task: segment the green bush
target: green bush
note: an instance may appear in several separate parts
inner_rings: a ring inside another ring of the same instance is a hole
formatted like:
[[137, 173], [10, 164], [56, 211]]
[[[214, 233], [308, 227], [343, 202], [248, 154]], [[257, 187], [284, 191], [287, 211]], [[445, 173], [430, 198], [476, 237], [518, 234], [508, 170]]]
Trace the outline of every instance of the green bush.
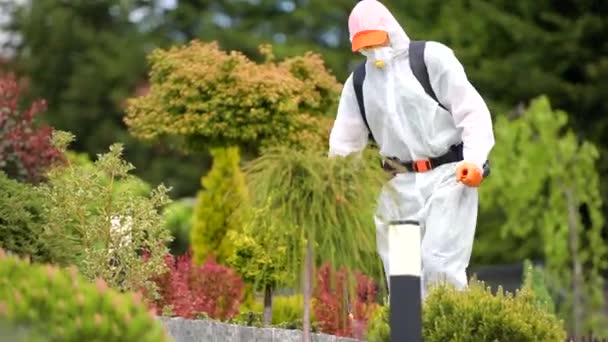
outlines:
[[173, 240], [168, 244], [172, 255], [182, 255], [190, 248], [190, 238], [193, 214], [193, 205], [186, 199], [174, 202], [167, 206], [163, 215], [165, 228], [171, 232]]
[[35, 336], [39, 334], [45, 337], [44, 341], [59, 341], [63, 342], [78, 341], [168, 341], [169, 339], [160, 322], [149, 312], [139, 296], [131, 293], [123, 294], [109, 288], [103, 280], [97, 280], [94, 284], [87, 281], [78, 273], [76, 268], [62, 269], [51, 265], [31, 264], [14, 256], [7, 256], [0, 250], [0, 320], [8, 323], [9, 327], [30, 332]]
[[[162, 185], [143, 195], [137, 178], [129, 173], [134, 167], [121, 158], [123, 146], [116, 144], [111, 146], [109, 152], [101, 155], [92, 165], [75, 163], [52, 169], [48, 175], [48, 182], [37, 187], [42, 201], [46, 223], [42, 238], [49, 249], [51, 263], [62, 265], [76, 265], [84, 276], [91, 280], [101, 277], [114, 288], [127, 291], [145, 289], [154, 293], [154, 284], [150, 279], [166, 270], [164, 257], [168, 252], [166, 245], [171, 238], [169, 232], [163, 227], [161, 213], [162, 209], [169, 201], [166, 188]], [[68, 134], [57, 137], [59, 143], [65, 148], [72, 137]]]
[[254, 208], [248, 207], [247, 216], [242, 216], [247, 223], [243, 226], [241, 231], [229, 231], [227, 237], [233, 247], [233, 253], [227, 260], [227, 265], [236, 270], [245, 282], [250, 286], [253, 291], [259, 291], [271, 296], [276, 287], [294, 285], [297, 276], [289, 267], [289, 262], [299, 247], [289, 243], [291, 230], [277, 224], [271, 218], [270, 214], [271, 198], [261, 208]]
[[127, 104], [125, 121], [133, 135], [141, 139], [150, 140], [167, 137], [184, 137], [192, 148], [204, 148], [210, 144], [222, 146], [237, 146], [257, 149], [262, 146], [290, 146], [325, 150], [333, 119], [327, 114], [335, 112], [341, 87], [334, 76], [330, 74], [319, 55], [310, 53], [289, 58], [279, 62], [274, 60], [270, 46], [259, 47], [267, 59], [262, 63], [255, 63], [239, 52], [226, 52], [221, 50], [218, 43], [193, 42], [165, 50], [155, 49], [148, 57], [150, 68], [150, 90], [146, 95], [130, 99]]
[[[296, 294], [294, 295], [284, 296], [282, 295], [273, 297], [272, 316], [272, 326], [279, 327], [286, 329], [302, 329], [303, 307], [303, 294]], [[245, 325], [258, 326], [263, 326], [263, 302], [257, 301], [250, 306], [243, 306], [240, 313], [232, 322]], [[311, 311], [311, 321], [316, 330], [316, 318]]]
[[0, 247], [12, 253], [22, 256], [29, 256], [36, 261], [44, 261], [48, 259], [48, 251], [40, 238], [42, 232], [44, 228], [44, 216], [42, 210], [42, 202], [33, 186], [13, 180], [8, 178], [6, 174], [0, 171]]
[[545, 274], [541, 268], [532, 264], [529, 260], [525, 260], [524, 265], [524, 286], [528, 286], [534, 293], [537, 305], [549, 313], [555, 313], [555, 305], [547, 287], [545, 279], [546, 278]]
[[[114, 197], [115, 198], [121, 197], [123, 193], [127, 192], [137, 196], [147, 196], [153, 188], [148, 183], [137, 177], [128, 177], [126, 178], [118, 178], [112, 180], [113, 184], [112, 188]], [[89, 158], [88, 154], [72, 151], [71, 150], [64, 153], [66, 156], [71, 166], [83, 171], [94, 172], [96, 163]], [[105, 182], [109, 182], [111, 177], [110, 175], [101, 175]]]
[[378, 306], [378, 307], [371, 316], [367, 327], [366, 336], [366, 340], [370, 342], [385, 342], [390, 341], [390, 336], [389, 315], [389, 306]]
[[[297, 294], [298, 295], [284, 296], [276, 296], [273, 300], [273, 325], [290, 327], [289, 326], [295, 323], [301, 324], [303, 313], [303, 295]], [[315, 322], [314, 312], [311, 312], [311, 322]]]
[[[527, 342], [553, 342], [566, 340], [566, 333], [560, 320], [554, 315], [546, 311], [543, 307], [538, 305], [537, 299], [532, 290], [529, 286], [525, 286], [514, 295], [510, 293], [504, 293], [500, 288], [495, 296], [482, 282], [472, 280], [468, 290], [460, 291], [446, 285], [434, 288], [424, 302], [423, 325], [423, 335], [425, 342], [443, 342], [447, 341], [460, 342], [508, 341]], [[367, 333], [367, 340], [371, 342], [390, 341], [388, 322], [388, 307], [379, 308], [370, 321]]]
[[227, 237], [228, 231], [241, 231], [241, 223], [236, 212], [240, 205], [247, 197], [244, 175], [239, 167], [240, 157], [238, 148], [233, 147], [229, 148], [216, 148], [211, 151], [213, 158], [213, 164], [211, 170], [202, 180], [203, 189], [199, 192], [194, 210], [194, 216], [191, 234], [191, 240], [194, 259], [196, 263], [203, 263], [212, 253], [217, 259], [218, 263], [223, 263], [232, 255], [233, 249], [230, 241]]

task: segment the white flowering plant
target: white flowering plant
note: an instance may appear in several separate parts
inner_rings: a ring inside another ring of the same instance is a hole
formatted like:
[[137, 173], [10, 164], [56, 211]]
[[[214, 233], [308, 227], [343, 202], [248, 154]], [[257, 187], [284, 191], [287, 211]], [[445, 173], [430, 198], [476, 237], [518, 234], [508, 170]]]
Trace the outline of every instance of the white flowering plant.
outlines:
[[[72, 163], [53, 169], [49, 174], [49, 181], [39, 187], [40, 194], [44, 200], [44, 211], [47, 222], [42, 239], [51, 252], [51, 262], [66, 265], [75, 264], [83, 275], [90, 279], [102, 278], [112, 287], [124, 291], [142, 290], [155, 291], [151, 278], [165, 271], [164, 258], [168, 252], [167, 244], [171, 239], [170, 232], [163, 226], [162, 209], [169, 202], [168, 189], [161, 185], [146, 194], [142, 194], [141, 187], [125, 186], [126, 183], [142, 182], [129, 173], [134, 167], [121, 159], [122, 148], [120, 144], [111, 145], [109, 152], [98, 156], [98, 160], [91, 164]], [[62, 136], [59, 145], [65, 145], [70, 137]]]

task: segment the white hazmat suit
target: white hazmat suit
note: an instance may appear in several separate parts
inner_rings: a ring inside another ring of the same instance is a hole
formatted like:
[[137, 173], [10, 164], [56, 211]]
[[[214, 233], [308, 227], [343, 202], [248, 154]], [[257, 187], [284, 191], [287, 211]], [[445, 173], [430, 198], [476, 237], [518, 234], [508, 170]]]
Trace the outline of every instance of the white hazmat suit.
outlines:
[[[410, 68], [408, 56], [409, 38], [388, 10], [377, 0], [362, 0], [352, 11], [349, 21], [351, 41], [359, 32], [380, 30], [388, 33], [388, 46], [362, 51], [367, 57], [365, 82], [363, 83], [364, 103], [368, 123], [383, 158], [395, 157], [404, 161], [422, 160], [443, 155], [453, 145], [463, 143], [463, 161], [445, 164], [426, 172], [409, 172], [397, 174], [384, 188], [380, 197], [375, 218], [377, 234], [377, 247], [387, 275], [390, 266], [388, 260], [388, 224], [394, 221], [418, 221], [422, 232], [422, 269], [421, 273], [422, 293], [424, 298], [430, 283], [442, 279], [462, 288], [467, 285], [466, 271], [471, 254], [477, 217], [478, 189], [457, 181], [456, 172], [460, 163], [467, 162], [481, 169], [494, 144], [491, 116], [483, 99], [469, 81], [461, 64], [449, 48], [437, 42], [427, 42], [424, 57], [431, 85], [438, 99], [448, 110], [443, 109], [434, 99], [427, 95]], [[363, 150], [367, 145], [369, 132], [358, 107], [351, 74], [344, 85], [335, 122], [330, 135], [329, 154], [343, 156]]]

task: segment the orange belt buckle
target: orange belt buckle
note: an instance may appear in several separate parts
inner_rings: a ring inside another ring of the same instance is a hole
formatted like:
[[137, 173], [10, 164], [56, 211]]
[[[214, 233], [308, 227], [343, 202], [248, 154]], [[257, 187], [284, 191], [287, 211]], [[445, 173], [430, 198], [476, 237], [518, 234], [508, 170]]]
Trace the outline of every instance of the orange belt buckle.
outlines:
[[432, 169], [432, 168], [431, 164], [429, 160], [418, 160], [413, 163], [413, 168], [415, 172], [426, 172]]

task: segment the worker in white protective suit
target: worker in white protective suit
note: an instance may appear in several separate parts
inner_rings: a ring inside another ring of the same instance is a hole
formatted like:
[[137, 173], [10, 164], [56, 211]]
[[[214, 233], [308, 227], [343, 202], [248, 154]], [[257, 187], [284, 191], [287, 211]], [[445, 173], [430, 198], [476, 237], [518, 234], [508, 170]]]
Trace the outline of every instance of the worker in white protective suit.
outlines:
[[[478, 210], [478, 189], [483, 179], [483, 167], [494, 144], [494, 138], [490, 113], [483, 99], [468, 80], [462, 65], [448, 47], [436, 42], [428, 42], [424, 51], [424, 58], [431, 87], [435, 93], [437, 101], [428, 95], [414, 75], [409, 62], [409, 38], [385, 6], [375, 0], [363, 0], [356, 5], [349, 18], [349, 27], [352, 49], [365, 55], [365, 81], [362, 86], [365, 112], [362, 116], [353, 85], [353, 74], [346, 80], [341, 96], [336, 119], [330, 135], [329, 156], [344, 156], [365, 149], [371, 132], [383, 158], [385, 167], [395, 175], [385, 186], [380, 197], [375, 217], [377, 235], [377, 247], [387, 275], [389, 269], [387, 236], [389, 223], [397, 221], [412, 221], [420, 224], [422, 240], [421, 251], [422, 264], [421, 274], [422, 294], [424, 298], [432, 281], [446, 280], [461, 289], [467, 286], [466, 270], [472, 250]], [[395, 162], [404, 168], [395, 169]]]

